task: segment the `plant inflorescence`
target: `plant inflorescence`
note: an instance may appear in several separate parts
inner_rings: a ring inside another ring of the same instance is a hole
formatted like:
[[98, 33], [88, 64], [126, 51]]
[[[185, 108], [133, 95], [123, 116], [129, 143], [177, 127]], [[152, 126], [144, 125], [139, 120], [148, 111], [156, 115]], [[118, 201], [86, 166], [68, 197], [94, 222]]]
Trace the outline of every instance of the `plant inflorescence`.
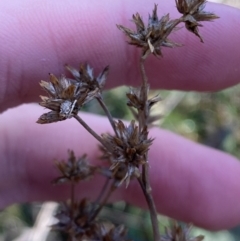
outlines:
[[[126, 229], [123, 225], [117, 226], [104, 223], [99, 220], [98, 216], [103, 207], [108, 202], [110, 195], [123, 185], [127, 188], [131, 181], [138, 181], [148, 205], [152, 224], [154, 241], [169, 241], [173, 240], [184, 241], [201, 241], [204, 236], [190, 237], [189, 233], [191, 225], [181, 227], [176, 221], [171, 227], [167, 228], [165, 234], [160, 234], [156, 208], [152, 195], [152, 190], [149, 178], [149, 162], [148, 153], [154, 140], [149, 135], [149, 127], [160, 117], [151, 115], [151, 108], [162, 99], [158, 95], [151, 98], [148, 97], [150, 87], [144, 65], [146, 58], [152, 54], [157, 57], [162, 57], [162, 47], [174, 48], [182, 45], [169, 40], [169, 34], [180, 29], [179, 24], [185, 24], [186, 29], [198, 37], [202, 43], [203, 39], [199, 32], [200, 22], [213, 20], [218, 18], [215, 14], [204, 11], [206, 0], [175, 0], [177, 9], [181, 15], [178, 19], [170, 19], [169, 13], [159, 18], [156, 3], [146, 25], [138, 12], [132, 16], [132, 20], [136, 26], [136, 31], [120, 25], [116, 26], [129, 38], [129, 44], [134, 45], [141, 49], [139, 60], [141, 75], [140, 86], [135, 88], [131, 87], [126, 95], [127, 103], [133, 114], [134, 120], [127, 124], [120, 120], [115, 120], [105, 104], [102, 93], [109, 71], [109, 66], [105, 67], [97, 77], [94, 75], [93, 68], [88, 64], [81, 64], [79, 70], [67, 65], [67, 69], [72, 74], [73, 78], [68, 78], [63, 75], [58, 78], [50, 73], [50, 82], [41, 81], [40, 85], [47, 92], [48, 96], [41, 96], [42, 101], [40, 105], [52, 110], [40, 116], [37, 122], [41, 124], [45, 124], [74, 118], [99, 142], [102, 153], [102, 158], [106, 161], [103, 165], [95, 166], [90, 164], [86, 155], [77, 158], [73, 151], [69, 151], [69, 157], [67, 161], [55, 162], [61, 174], [52, 181], [56, 184], [69, 183], [71, 187], [71, 195], [70, 200], [64, 203], [56, 216], [59, 222], [51, 227], [69, 234], [69, 240], [120, 241], [128, 240]], [[81, 117], [79, 110], [90, 101], [96, 101], [104, 111], [113, 129], [112, 133], [97, 134]], [[95, 202], [86, 199], [76, 200], [74, 193], [75, 187], [80, 181], [93, 178], [96, 174], [102, 175], [107, 179], [103, 188], [99, 188], [100, 193]]]

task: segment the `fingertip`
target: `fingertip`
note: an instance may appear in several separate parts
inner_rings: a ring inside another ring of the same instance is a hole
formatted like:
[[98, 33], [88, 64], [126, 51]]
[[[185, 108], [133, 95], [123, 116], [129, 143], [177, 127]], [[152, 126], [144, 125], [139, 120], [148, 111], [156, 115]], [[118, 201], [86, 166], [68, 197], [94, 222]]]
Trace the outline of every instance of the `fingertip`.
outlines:
[[[136, 85], [141, 79], [140, 72], [138, 68], [140, 51], [126, 44], [126, 37], [116, 28], [115, 23], [135, 28], [129, 20], [134, 12], [139, 12], [145, 22], [154, 5], [154, 0], [147, 1], [115, 1], [111, 4], [106, 0], [100, 2], [83, 3], [73, 0], [70, 4], [64, 1], [58, 1], [57, 8], [53, 2], [45, 1], [37, 1], [30, 5], [29, 0], [25, 0], [20, 3], [17, 1], [1, 4], [4, 13], [2, 17], [2, 37], [0, 43], [2, 64], [1, 69], [1, 86], [0, 93], [3, 109], [25, 102], [36, 101], [36, 97], [39, 93], [38, 83], [40, 79], [46, 79], [49, 71], [58, 76], [64, 72], [63, 63], [67, 63], [77, 67], [80, 62], [89, 62], [98, 72], [105, 66], [110, 63], [111, 67], [107, 83], [108, 88], [125, 84]], [[170, 36], [171, 40], [184, 44], [184, 47], [172, 49], [163, 48], [164, 57], [159, 60], [150, 56], [146, 63], [147, 74], [152, 87], [158, 88], [188, 90], [211, 91], [217, 90], [231, 86], [239, 82], [240, 70], [239, 64], [240, 60], [240, 50], [238, 42], [240, 36], [240, 32], [235, 29], [240, 20], [239, 10], [221, 5], [208, 3], [205, 11], [212, 11], [221, 18], [213, 22], [204, 22], [200, 32], [206, 42], [203, 44], [187, 30], [183, 29]], [[174, 1], [167, 1], [158, 5], [159, 16], [171, 12], [170, 18], [179, 17]], [[20, 8], [14, 8], [17, 4]]]

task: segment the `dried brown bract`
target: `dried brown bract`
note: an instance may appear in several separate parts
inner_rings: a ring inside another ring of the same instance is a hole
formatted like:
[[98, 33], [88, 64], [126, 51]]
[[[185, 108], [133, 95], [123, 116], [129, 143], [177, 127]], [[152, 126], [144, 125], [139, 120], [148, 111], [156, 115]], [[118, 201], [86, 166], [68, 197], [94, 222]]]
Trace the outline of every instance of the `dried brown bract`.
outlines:
[[95, 210], [95, 206], [84, 198], [81, 202], [77, 202], [73, 204], [63, 203], [59, 212], [55, 216], [58, 220], [57, 224], [52, 225], [52, 230], [57, 230], [68, 234], [72, 239], [70, 240], [83, 241], [94, 241], [92, 240], [101, 241], [130, 241], [126, 236], [127, 232], [126, 228], [122, 225], [116, 226], [102, 223], [92, 218], [93, 214]]
[[[137, 109], [138, 111], [139, 112], [134, 112], [132, 109], [132, 112], [136, 120], [137, 118], [137, 121], [139, 117], [138, 114], [140, 111], [144, 111], [146, 112], [147, 122], [148, 125], [152, 124], [152, 123], [157, 120], [162, 116], [151, 116], [150, 113], [151, 108], [162, 99], [161, 98], [159, 95], [157, 95], [152, 98], [145, 100], [145, 96], [143, 90], [142, 92], [142, 87], [138, 87], [140, 88], [130, 88], [130, 90], [126, 95], [128, 99], [127, 105], [130, 107], [133, 107]], [[148, 95], [149, 91], [149, 84], [146, 88], [146, 95]]]
[[143, 128], [143, 130], [139, 132], [139, 127], [136, 125], [134, 120], [128, 125], [130, 126], [125, 126], [123, 122], [119, 120], [119, 121], [115, 123], [117, 132], [117, 136], [113, 136], [109, 134], [102, 134], [104, 145], [104, 156], [110, 160], [111, 167], [110, 168], [113, 172], [119, 186], [125, 180], [128, 186], [130, 178], [134, 176], [138, 178], [140, 175], [139, 167], [146, 162], [146, 155], [153, 140], [148, 138], [148, 134], [147, 127]]
[[49, 109], [53, 111], [44, 114], [38, 119], [37, 123], [43, 124], [48, 123], [59, 121], [69, 118], [78, 113], [78, 105], [83, 104], [87, 96], [88, 95], [81, 95], [79, 85], [76, 81], [71, 80], [62, 75], [59, 79], [52, 74], [50, 74], [50, 82], [42, 81], [40, 83], [41, 87], [48, 93], [49, 97], [41, 96], [42, 102], [40, 102], [40, 105]]
[[[131, 241], [125, 236], [127, 236], [127, 232], [126, 228], [122, 225], [118, 225], [120, 226], [109, 228], [111, 229], [106, 232], [104, 229], [106, 228], [101, 229], [103, 230], [102, 233], [102, 239], [100, 240], [105, 241]], [[104, 234], [105, 233], [107, 234]]]
[[201, 42], [203, 42], [203, 40], [200, 34], [199, 33], [198, 27], [202, 25], [198, 22], [203, 21], [210, 21], [219, 18], [218, 16], [212, 13], [203, 11], [206, 3], [206, 0], [175, 0], [178, 11], [182, 14], [183, 14], [183, 21], [185, 22], [185, 26], [189, 31], [193, 33], [200, 38]]
[[157, 5], [155, 4], [152, 15], [149, 15], [148, 25], [146, 27], [139, 13], [137, 13], [132, 17], [137, 29], [136, 32], [132, 30], [121, 25], [116, 26], [127, 35], [130, 39], [130, 44], [135, 45], [142, 48], [142, 56], [144, 59], [151, 53], [156, 56], [162, 56], [161, 47], [162, 46], [166, 47], [170, 47], [181, 46], [181, 45], [173, 42], [168, 39], [168, 36], [172, 31], [175, 27], [178, 20], [170, 20], [169, 14], [165, 15], [159, 19], [157, 13]]
[[[131, 107], [133, 107], [140, 111], [140, 110], [144, 110], [144, 109], [147, 104], [147, 107], [148, 111], [150, 111], [151, 107], [155, 104], [161, 100], [160, 96], [158, 95], [152, 98], [147, 100], [147, 103], [146, 102], [144, 94], [144, 91], [142, 91], [142, 87], [138, 87], [140, 88], [130, 88], [130, 90], [126, 95], [128, 99], [127, 105]], [[148, 85], [146, 90], [145, 91], [148, 96], [149, 90], [149, 85]]]
[[56, 161], [56, 165], [59, 170], [61, 174], [62, 175], [58, 177], [52, 182], [56, 184], [68, 182], [79, 182], [80, 180], [84, 180], [89, 178], [93, 176], [93, 175], [97, 169], [96, 167], [89, 165], [85, 155], [77, 159], [75, 156], [73, 151], [69, 151], [69, 157], [67, 162], [63, 161], [59, 162]]
[[80, 69], [78, 70], [70, 66], [71, 65], [66, 65], [66, 67], [71, 73], [77, 81], [81, 83], [81, 87], [82, 89], [86, 88], [85, 89], [90, 91], [98, 89], [98, 91], [101, 91], [105, 85], [108, 73], [109, 73], [109, 66], [106, 66], [100, 74], [96, 77], [94, 77], [93, 67], [92, 69], [89, 64], [81, 64], [80, 67]]
[[192, 227], [192, 225], [191, 224], [185, 225], [183, 227], [179, 225], [177, 221], [174, 221], [171, 227], [166, 227], [165, 230], [165, 235], [162, 235], [161, 237], [161, 241], [198, 241], [202, 241], [204, 238], [203, 234], [196, 237], [191, 237], [190, 234]]
[[48, 93], [49, 97], [41, 96], [42, 102], [38, 103], [43, 106], [53, 111], [41, 115], [37, 122], [38, 123], [43, 124], [55, 122], [64, 120], [72, 117], [76, 115], [81, 107], [93, 99], [99, 96], [105, 83], [109, 69], [107, 66], [96, 79], [93, 75], [93, 69], [88, 65], [81, 65], [80, 71], [78, 71], [72, 67], [66, 66], [68, 70], [72, 73], [76, 80], [66, 78], [63, 74], [59, 79], [52, 74], [50, 74], [50, 82], [42, 81], [40, 83], [41, 87]]
[[59, 220], [57, 224], [52, 225], [52, 229], [61, 231], [67, 233], [72, 237], [76, 238], [76, 240], [85, 240], [82, 238], [89, 237], [93, 237], [97, 230], [96, 229], [96, 223], [89, 220], [92, 214], [94, 206], [89, 202], [85, 199], [84, 199], [80, 202], [76, 202], [72, 204], [65, 203], [61, 205], [61, 210], [54, 216]]

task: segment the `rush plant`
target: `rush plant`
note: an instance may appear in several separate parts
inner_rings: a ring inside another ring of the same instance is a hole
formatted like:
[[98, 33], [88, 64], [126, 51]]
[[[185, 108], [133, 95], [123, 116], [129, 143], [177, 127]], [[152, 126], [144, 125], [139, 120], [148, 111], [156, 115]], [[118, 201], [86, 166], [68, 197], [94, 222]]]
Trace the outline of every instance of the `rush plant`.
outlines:
[[[202, 27], [201, 21], [211, 21], [218, 18], [215, 14], [204, 11], [206, 0], [175, 0], [177, 9], [181, 16], [176, 19], [171, 19], [169, 14], [159, 17], [156, 3], [146, 25], [139, 13], [133, 15], [132, 20], [136, 27], [135, 31], [121, 25], [116, 25], [127, 37], [130, 45], [140, 48], [139, 63], [141, 75], [138, 88], [130, 87], [126, 94], [128, 107], [132, 110], [134, 118], [127, 124], [121, 120], [117, 120], [113, 117], [105, 104], [102, 93], [108, 76], [109, 69], [107, 65], [96, 77], [90, 64], [81, 64], [79, 70], [67, 65], [67, 69], [72, 74], [72, 78], [68, 78], [63, 75], [57, 77], [50, 73], [50, 82], [41, 81], [40, 85], [46, 92], [48, 96], [41, 96], [40, 105], [51, 111], [40, 116], [37, 123], [42, 124], [47, 124], [74, 118], [99, 142], [102, 157], [105, 161], [96, 166], [88, 162], [87, 154], [80, 157], [76, 157], [73, 150], [69, 150], [69, 158], [65, 161], [55, 161], [60, 174], [52, 181], [56, 184], [69, 183], [71, 187], [71, 195], [70, 200], [64, 203], [56, 216], [59, 221], [52, 228], [67, 233], [71, 241], [83, 240], [106, 241], [121, 241], [128, 240], [126, 229], [123, 225], [117, 226], [103, 224], [98, 218], [99, 213], [108, 201], [111, 194], [123, 185], [127, 188], [130, 182], [138, 182], [142, 190], [149, 209], [152, 225], [154, 241], [201, 241], [204, 236], [190, 237], [191, 224], [183, 227], [176, 222], [162, 234], [160, 234], [157, 212], [152, 194], [151, 184], [149, 180], [149, 166], [151, 162], [147, 156], [155, 137], [149, 137], [149, 127], [160, 117], [151, 115], [151, 108], [162, 99], [157, 95], [149, 99], [150, 86], [145, 68], [145, 61], [149, 55], [153, 55], [160, 59], [163, 55], [161, 50], [166, 47], [171, 48], [183, 46], [170, 40], [170, 34], [174, 31], [179, 31], [179, 25], [184, 24], [186, 29], [198, 37], [202, 43], [203, 39], [199, 32], [199, 27]], [[83, 106], [87, 105], [90, 101], [95, 101], [104, 111], [112, 128], [112, 133], [97, 134], [82, 118], [79, 112]], [[103, 187], [99, 187], [99, 193], [95, 200], [75, 200], [75, 186], [83, 180], [93, 178], [97, 174], [103, 175], [107, 180]]]

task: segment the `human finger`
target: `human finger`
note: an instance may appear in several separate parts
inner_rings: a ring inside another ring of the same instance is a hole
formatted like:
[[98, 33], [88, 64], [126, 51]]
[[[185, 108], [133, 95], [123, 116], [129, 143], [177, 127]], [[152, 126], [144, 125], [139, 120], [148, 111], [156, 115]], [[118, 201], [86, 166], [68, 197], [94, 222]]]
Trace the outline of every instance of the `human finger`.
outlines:
[[[149, 154], [151, 184], [156, 205], [159, 212], [187, 222], [192, 222], [196, 225], [211, 229], [220, 229], [233, 227], [240, 222], [239, 214], [240, 210], [240, 190], [239, 186], [240, 180], [240, 163], [236, 158], [224, 153], [192, 142], [165, 130], [151, 129], [150, 136], [155, 138]], [[96, 140], [73, 119], [43, 126], [35, 123], [36, 119], [41, 115], [43, 109], [35, 105], [24, 105], [6, 112], [0, 116], [0, 151], [1, 155], [0, 170], [0, 191], [1, 195], [0, 206], [3, 207], [15, 202], [43, 201], [48, 200], [63, 200], [69, 197], [70, 190], [68, 186], [53, 186], [49, 183], [58, 175], [53, 163], [54, 159], [62, 160], [67, 158], [67, 149], [73, 149], [78, 157], [86, 153], [91, 163], [99, 164], [98, 158], [100, 154]], [[124, 185], [115, 192], [113, 200], [123, 200], [142, 207], [146, 207], [144, 196], [136, 180], [130, 183], [129, 188], [126, 189]], [[103, 178], [99, 177], [89, 182], [82, 182], [79, 186], [78, 197], [82, 198], [86, 196], [90, 198], [96, 197], [103, 182]], [[109, 122], [103, 117], [81, 113], [82, 118], [99, 134], [111, 130]]]
[[[47, 80], [49, 72], [59, 75], [64, 72], [63, 65], [67, 63], [77, 67], [80, 62], [89, 62], [98, 72], [107, 65], [110, 65], [110, 72], [107, 84], [109, 88], [125, 84], [132, 85], [138, 84], [141, 79], [138, 65], [139, 59], [139, 50], [127, 44], [125, 36], [116, 28], [116, 24], [134, 27], [129, 20], [134, 12], [139, 12], [147, 22], [147, 14], [151, 12], [154, 5], [154, 0], [144, 1], [134, 1], [120, 0], [111, 2], [103, 0], [100, 5], [98, 0], [80, 2], [76, 0], [66, 1], [60, 0], [57, 4], [53, 1], [39, 0], [33, 2], [28, 0], [0, 1], [1, 14], [0, 19], [0, 48], [1, 56], [0, 69], [1, 73], [0, 80], [0, 111], [22, 103], [36, 101], [40, 92], [38, 82], [42, 79]], [[240, 32], [236, 30], [236, 25], [240, 20], [239, 10], [221, 5], [208, 3], [206, 10], [212, 11], [221, 17], [212, 23], [204, 22], [204, 27], [199, 29], [205, 40], [205, 44], [200, 43], [199, 39], [184, 29], [174, 33], [171, 40], [185, 44], [184, 47], [163, 50], [164, 58], [159, 60], [151, 56], [146, 62], [146, 69], [152, 88], [158, 88], [206, 91], [217, 90], [231, 86], [239, 82], [240, 70], [239, 66], [240, 58], [240, 50], [239, 46]], [[180, 15], [176, 12], [175, 1], [167, 1], [158, 5], [159, 16], [170, 12], [172, 19]]]

